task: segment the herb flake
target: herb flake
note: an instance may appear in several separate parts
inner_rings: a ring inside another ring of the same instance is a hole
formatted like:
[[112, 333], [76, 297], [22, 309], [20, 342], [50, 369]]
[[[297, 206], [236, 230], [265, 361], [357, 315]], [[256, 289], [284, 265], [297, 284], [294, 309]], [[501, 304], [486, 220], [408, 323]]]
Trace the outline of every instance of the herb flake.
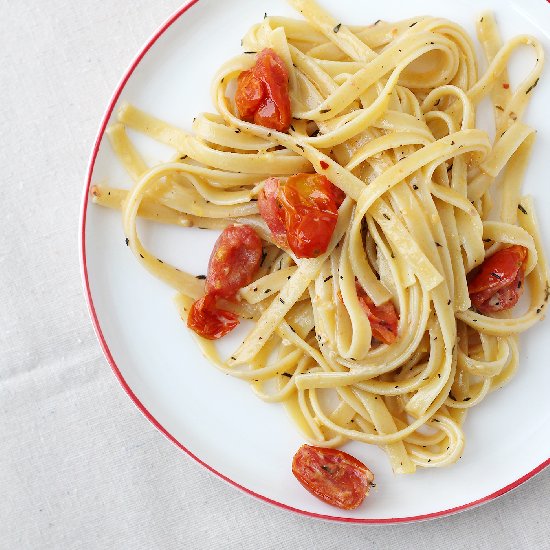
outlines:
[[537, 86], [540, 79], [538, 77], [535, 82], [526, 90], [526, 95], [528, 94]]

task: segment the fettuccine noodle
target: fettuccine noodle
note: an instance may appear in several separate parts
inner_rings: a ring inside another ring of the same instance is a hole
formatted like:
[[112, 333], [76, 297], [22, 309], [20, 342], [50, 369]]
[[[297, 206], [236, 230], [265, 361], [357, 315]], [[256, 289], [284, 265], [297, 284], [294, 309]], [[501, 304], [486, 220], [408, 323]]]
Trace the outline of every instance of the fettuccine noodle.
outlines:
[[[144, 267], [178, 291], [176, 303], [184, 320], [192, 303], [204, 293], [204, 281], [159, 259], [141, 243], [136, 226], [137, 216], [163, 223], [220, 230], [234, 222], [252, 226], [264, 242], [264, 257], [257, 279], [239, 291], [239, 301], [223, 303], [224, 308], [254, 322], [254, 327], [227, 361], [220, 357], [213, 342], [196, 337], [204, 354], [223, 372], [245, 380], [263, 401], [283, 403], [308, 441], [321, 446], [339, 446], [351, 439], [377, 445], [385, 449], [395, 473], [413, 473], [417, 466], [438, 467], [454, 463], [464, 451], [463, 424], [467, 411], [509, 380], [518, 366], [518, 336], [543, 317], [549, 296], [548, 272], [531, 197], [522, 196], [520, 188], [536, 132], [521, 120], [542, 71], [544, 55], [540, 42], [530, 36], [518, 36], [503, 45], [492, 14], [480, 16], [476, 27], [488, 67], [480, 76], [473, 43], [461, 27], [443, 18], [421, 17], [393, 23], [379, 21], [368, 26], [344, 26], [310, 0], [289, 0], [305, 20], [268, 16], [249, 30], [242, 42], [244, 53], [223, 64], [211, 84], [215, 113], [198, 114], [191, 134], [124, 103], [107, 135], [117, 156], [135, 182], [129, 191], [97, 184], [91, 191], [96, 204], [121, 209], [127, 244]], [[274, 244], [271, 233], [259, 213], [256, 199], [266, 177], [318, 171], [346, 193], [328, 249], [317, 258], [301, 259]], [[254, 64], [255, 53], [271, 47], [287, 65], [293, 122], [288, 134], [238, 119], [231, 95], [236, 77]], [[489, 255], [510, 244], [528, 248], [525, 282], [531, 293], [523, 313], [482, 315], [471, 308], [466, 275]], [[393, 344], [376, 344], [356, 293], [356, 278], [376, 305], [391, 300], [399, 313], [398, 338]], [[174, 148], [173, 161], [149, 167], [126, 135], [129, 128]], [[514, 91], [508, 84], [507, 62], [520, 46], [532, 51], [532, 69]], [[492, 101], [496, 131], [494, 142], [476, 124], [476, 107], [484, 97]]]

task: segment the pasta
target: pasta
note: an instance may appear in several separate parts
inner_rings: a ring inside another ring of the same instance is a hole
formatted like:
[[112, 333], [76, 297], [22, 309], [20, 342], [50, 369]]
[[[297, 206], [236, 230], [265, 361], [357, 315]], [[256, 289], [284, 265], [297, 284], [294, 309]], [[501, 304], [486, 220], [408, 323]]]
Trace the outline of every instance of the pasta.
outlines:
[[[518, 36], [503, 45], [493, 16], [486, 12], [476, 25], [488, 68], [480, 75], [472, 40], [461, 27], [443, 18], [421, 17], [393, 23], [380, 21], [367, 26], [345, 26], [310, 0], [289, 0], [305, 19], [267, 17], [248, 31], [242, 42], [244, 53], [226, 62], [213, 77], [212, 99], [216, 112], [198, 114], [191, 134], [124, 103], [107, 134], [115, 152], [135, 183], [129, 191], [96, 184], [91, 191], [96, 204], [121, 209], [127, 244], [143, 266], [177, 291], [176, 304], [184, 321], [194, 301], [204, 295], [205, 281], [163, 262], [143, 246], [135, 224], [138, 217], [171, 224], [220, 230], [232, 224], [250, 225], [263, 241], [263, 260], [254, 280], [239, 290], [237, 300], [220, 300], [225, 309], [255, 324], [231, 358], [222, 360], [213, 341], [196, 336], [202, 351], [219, 370], [247, 381], [262, 401], [283, 403], [308, 441], [320, 446], [337, 447], [351, 439], [383, 447], [396, 473], [412, 473], [417, 468], [452, 465], [464, 452], [463, 424], [467, 411], [510, 380], [518, 366], [518, 336], [543, 317], [549, 296], [548, 272], [531, 197], [521, 196], [521, 186], [536, 132], [521, 120], [542, 71], [545, 52], [532, 36]], [[346, 194], [325, 253], [303, 259], [287, 248], [278, 246], [256, 202], [268, 178], [304, 173], [321, 173]], [[258, 51], [272, 48], [287, 66], [292, 122], [288, 133], [240, 119], [232, 93], [238, 76], [253, 67]], [[510, 246], [526, 248], [525, 283], [531, 294], [522, 313], [504, 311], [490, 315], [473, 308], [469, 288], [470, 275], [487, 259]], [[398, 313], [397, 340], [388, 344], [376, 340], [357, 290], [360, 286], [376, 306], [391, 302]], [[131, 142], [125, 130], [138, 131], [175, 149], [173, 161], [149, 167]], [[507, 70], [509, 57], [522, 45], [533, 51], [534, 67], [514, 91], [510, 88]], [[476, 125], [476, 108], [484, 97], [492, 102], [496, 132], [494, 141]]]

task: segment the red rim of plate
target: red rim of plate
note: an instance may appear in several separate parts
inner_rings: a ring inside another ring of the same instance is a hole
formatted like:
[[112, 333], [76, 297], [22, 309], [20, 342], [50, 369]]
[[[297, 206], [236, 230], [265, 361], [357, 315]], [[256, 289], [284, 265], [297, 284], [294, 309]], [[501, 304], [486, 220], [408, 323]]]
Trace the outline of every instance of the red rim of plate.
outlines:
[[550, 458], [517, 480], [495, 492], [482, 498], [460, 506], [436, 512], [415, 516], [391, 518], [350, 518], [320, 514], [302, 510], [274, 500], [253, 491], [243, 486], [219, 472], [195, 455], [165, 429], [148, 410], [134, 393], [127, 383], [112, 356], [107, 342], [103, 334], [95, 309], [89, 285], [86, 254], [86, 227], [87, 211], [91, 181], [96, 159], [105, 130], [114, 108], [127, 82], [142, 59], [165, 31], [199, 0], [190, 0], [187, 4], [174, 13], [155, 33], [147, 42], [127, 70], [117, 87], [101, 123], [89, 161], [80, 215], [79, 256], [85, 296], [94, 329], [105, 356], [118, 380], [130, 398], [145, 417], [167, 438], [201, 465], [222, 479], [241, 490], [263, 501], [284, 509], [292, 511], [307, 516], [327, 520], [352, 523], [381, 524], [404, 523], [441, 517], [474, 507], [494, 499], [517, 487], [550, 465]]

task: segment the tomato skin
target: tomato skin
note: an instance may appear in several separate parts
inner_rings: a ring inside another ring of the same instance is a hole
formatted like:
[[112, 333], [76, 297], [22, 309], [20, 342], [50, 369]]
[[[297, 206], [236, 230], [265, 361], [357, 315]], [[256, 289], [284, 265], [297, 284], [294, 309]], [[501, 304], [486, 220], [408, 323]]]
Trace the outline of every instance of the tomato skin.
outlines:
[[273, 49], [267, 48], [259, 53], [253, 68], [243, 72], [239, 75], [235, 97], [238, 112], [241, 119], [250, 122], [282, 132], [288, 132], [291, 122], [291, 110], [288, 86], [289, 74], [284, 62]]
[[229, 311], [218, 309], [215, 304], [216, 300], [214, 296], [207, 294], [192, 304], [187, 321], [187, 326], [192, 330], [201, 336], [207, 339], [214, 340], [220, 338], [235, 328], [239, 323], [238, 317]]
[[230, 300], [234, 299], [238, 290], [251, 282], [260, 265], [262, 254], [262, 241], [252, 227], [245, 225], [232, 225], [225, 228], [215, 243], [209, 262], [205, 289], [206, 293], [213, 296]]
[[357, 508], [363, 501], [368, 494], [371, 485], [374, 479], [372, 472], [361, 462], [354, 457], [340, 450], [306, 445], [302, 445], [294, 456], [292, 464], [292, 472], [305, 489], [318, 498], [331, 505], [348, 510]]
[[471, 300], [474, 307], [483, 314], [488, 314], [509, 309], [515, 306], [524, 291], [525, 268], [528, 254], [528, 250], [524, 246], [514, 245], [497, 252], [483, 262], [469, 282], [468, 287]]
[[390, 300], [378, 306], [377, 307], [357, 281], [356, 282], [356, 289], [358, 298], [361, 306], [367, 315], [371, 328], [373, 337], [386, 344], [391, 344], [397, 339], [398, 333], [398, 324], [399, 318], [394, 305]]
[[335, 199], [334, 185], [324, 176], [317, 174], [305, 174], [301, 173], [289, 177], [284, 185], [280, 186], [277, 198], [284, 211], [286, 232], [289, 246], [298, 258], [311, 258], [316, 257], [325, 252], [332, 236], [338, 217], [338, 209]]
[[271, 232], [276, 245], [285, 248], [288, 244], [284, 219], [284, 212], [277, 201], [277, 197], [280, 185], [280, 182], [278, 178], [271, 177], [266, 180], [262, 189], [258, 195], [258, 205], [261, 217], [263, 218]]
[[344, 201], [346, 197], [346, 196], [345, 192], [341, 190], [341, 189], [334, 185], [332, 185], [332, 190], [331, 188], [333, 199], [338, 209]]
[[254, 113], [258, 110], [263, 99], [266, 93], [265, 87], [262, 81], [257, 78], [252, 70], [248, 70], [240, 73], [237, 83], [237, 89], [235, 99], [237, 103], [239, 112], [240, 118], [248, 122], [254, 122]]
[[338, 218], [338, 208], [346, 197], [345, 193], [335, 186], [324, 175], [300, 173], [287, 178], [286, 182], [274, 177], [267, 179], [258, 197], [258, 206], [262, 217], [270, 229], [275, 243], [281, 247], [289, 246], [298, 258], [313, 258], [326, 251]]
[[231, 300], [235, 299], [237, 291], [251, 282], [260, 265], [262, 254], [262, 241], [253, 229], [246, 225], [232, 225], [225, 228], [218, 238], [214, 246], [209, 263], [204, 296], [192, 304], [187, 321], [187, 326], [201, 336], [212, 340], [221, 338], [236, 327], [239, 323], [238, 317], [231, 312], [217, 308], [216, 301], [219, 297]]

